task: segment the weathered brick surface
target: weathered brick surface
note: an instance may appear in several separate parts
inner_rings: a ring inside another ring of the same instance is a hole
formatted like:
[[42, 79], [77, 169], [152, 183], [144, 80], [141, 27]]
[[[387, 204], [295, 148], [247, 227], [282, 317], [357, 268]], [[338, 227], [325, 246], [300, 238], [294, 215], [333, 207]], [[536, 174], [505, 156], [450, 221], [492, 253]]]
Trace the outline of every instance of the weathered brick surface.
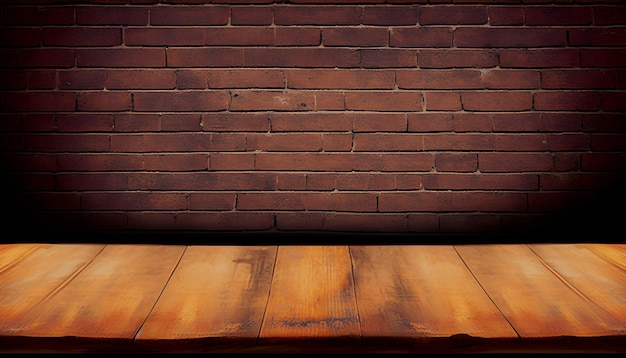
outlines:
[[[26, 206], [45, 227], [61, 230], [134, 230], [282, 232], [470, 233], [532, 230], [558, 214], [589, 208], [621, 186], [626, 169], [626, 7], [617, 1], [572, 0], [566, 1], [397, 0], [339, 1], [307, 0], [134, 1], [122, 0], [56, 1], [5, 1], [0, 8], [0, 156], [9, 194], [22, 199], [8, 212], [20, 213]], [[603, 219], [597, 213], [594, 220], [601, 226]]]

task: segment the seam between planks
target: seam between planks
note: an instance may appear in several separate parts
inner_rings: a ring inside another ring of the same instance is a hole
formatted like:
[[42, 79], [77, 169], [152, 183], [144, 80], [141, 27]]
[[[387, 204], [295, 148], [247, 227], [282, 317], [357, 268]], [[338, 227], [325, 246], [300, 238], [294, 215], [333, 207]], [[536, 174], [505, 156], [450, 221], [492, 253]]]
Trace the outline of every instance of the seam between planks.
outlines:
[[265, 318], [269, 304], [273, 283], [274, 276], [276, 271], [276, 265], [278, 257], [279, 251], [279, 245], [276, 245], [273, 265], [272, 270], [267, 297], [261, 320], [258, 331], [256, 341], [256, 346], [260, 345], [261, 334], [262, 330], [265, 320]]
[[350, 262], [352, 278], [353, 287], [353, 291], [356, 309], [358, 324], [359, 322], [359, 332], [360, 340], [362, 341], [364, 340], [360, 310], [358, 302], [358, 296], [356, 290], [356, 277], [354, 269], [354, 263], [352, 254], [351, 245], [347, 245]]
[[132, 338], [132, 342], [135, 342], [139, 333], [143, 327], [153, 311], [156, 306], [174, 274], [177, 269], [189, 246], [187, 244], [176, 263], [163, 287], [160, 292], [152, 306], [146, 316], [142, 322], [139, 326]]
[[519, 338], [521, 339], [522, 337], [508, 318], [502, 311], [492, 298], [491, 296], [484, 287], [475, 275], [467, 263], [462, 256], [458, 251], [456, 245], [451, 245], [454, 250], [465, 266], [470, 273], [481, 289], [487, 296], [492, 303], [498, 311], [507, 322]]

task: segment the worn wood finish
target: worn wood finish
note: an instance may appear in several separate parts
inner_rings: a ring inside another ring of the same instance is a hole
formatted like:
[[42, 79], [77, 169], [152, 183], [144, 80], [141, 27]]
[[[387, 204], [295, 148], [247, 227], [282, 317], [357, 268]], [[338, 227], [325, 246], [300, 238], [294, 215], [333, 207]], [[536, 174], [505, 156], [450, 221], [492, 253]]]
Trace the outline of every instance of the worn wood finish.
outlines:
[[0, 250], [0, 259], [3, 263], [3, 268], [0, 272], [0, 316], [2, 320], [2, 332], [5, 336], [19, 330], [18, 327], [12, 327], [10, 323], [18, 321], [29, 311], [48, 297], [63, 289], [70, 282], [101, 252], [105, 245], [88, 245], [68, 244], [62, 245], [40, 244], [13, 245], [13, 249], [4, 247]]
[[256, 343], [268, 297], [277, 247], [206, 246], [190, 246], [185, 252], [169, 283], [137, 336], [137, 343], [148, 344], [163, 340], [212, 338], [215, 344], [234, 338], [247, 340], [252, 344]]
[[363, 335], [365, 337], [448, 337], [459, 334], [464, 334], [477, 337], [517, 337], [517, 334], [482, 289], [451, 246], [352, 246], [351, 251], [353, 260], [357, 298]]
[[280, 246], [278, 250], [274, 275], [267, 308], [260, 336], [262, 342], [286, 339], [332, 338], [340, 337], [358, 339], [360, 335], [359, 322], [354, 289], [351, 262], [347, 246]]
[[615, 321], [607, 312], [588, 300], [569, 284], [556, 275], [533, 251], [523, 244], [513, 245], [457, 245], [457, 250], [479, 282], [522, 338], [537, 337], [552, 337], [568, 335], [579, 336], [603, 336], [621, 334], [622, 329], [613, 325]]
[[587, 244], [586, 246], [590, 250], [597, 254], [607, 261], [625, 271], [626, 271], [626, 244]]
[[[108, 245], [78, 274], [71, 277], [58, 289], [49, 293], [47, 297], [29, 310], [19, 319], [12, 320], [3, 330], [3, 334], [53, 337], [72, 336], [94, 338], [132, 339], [148, 315], [179, 260], [184, 250], [184, 246], [128, 245]], [[65, 260], [64, 256], [59, 256], [56, 262]]]
[[[611, 314], [611, 319], [617, 320], [614, 324], [626, 322], [626, 272], [617, 266], [607, 264], [605, 260], [589, 249], [589, 245], [580, 244], [558, 245], [533, 244], [529, 246], [554, 273], [560, 279], [587, 300], [601, 307]], [[626, 332], [622, 329], [621, 334]]]

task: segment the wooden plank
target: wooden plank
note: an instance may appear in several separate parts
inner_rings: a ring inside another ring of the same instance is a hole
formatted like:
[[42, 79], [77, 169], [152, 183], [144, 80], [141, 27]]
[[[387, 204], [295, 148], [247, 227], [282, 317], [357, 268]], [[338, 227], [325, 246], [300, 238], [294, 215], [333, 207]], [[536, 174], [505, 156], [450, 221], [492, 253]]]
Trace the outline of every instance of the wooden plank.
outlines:
[[593, 252], [607, 261], [621, 269], [626, 271], [626, 244], [594, 244], [586, 246]]
[[456, 249], [487, 293], [507, 318], [522, 338], [537, 337], [578, 336], [585, 337], [624, 334], [619, 328], [613, 325], [614, 321], [608, 313], [586, 299], [557, 277], [552, 270], [545, 266], [536, 254], [523, 244], [512, 244], [508, 245], [459, 245]]
[[617, 325], [621, 325], [622, 331], [626, 333], [626, 271], [608, 262], [594, 253], [592, 248], [597, 245], [587, 244], [569, 244], [557, 245], [533, 244], [529, 246], [554, 272], [561, 280], [573, 286], [573, 290], [577, 291], [587, 299], [609, 312]]
[[105, 245], [55, 244], [17, 244], [10, 247], [3, 247], [0, 251], [0, 259], [3, 263], [4, 268], [0, 273], [0, 315], [2, 323], [0, 334], [10, 334], [9, 326], [14, 325], [13, 321], [21, 318], [23, 314], [45, 298], [64, 286], [76, 275], [103, 249]]
[[40, 244], [0, 244], [0, 273], [1, 273], [20, 261], [41, 246]]
[[184, 250], [183, 246], [137, 245], [120, 245], [107, 245], [82, 271], [65, 282], [64, 285], [29, 310], [20, 318], [3, 327], [4, 334], [34, 337], [57, 337], [70, 336], [84, 338], [100, 338], [129, 339], [133, 338], [153, 307]]
[[421, 246], [351, 246], [353, 260], [357, 300], [364, 338], [369, 337], [447, 337], [460, 334], [476, 337], [517, 337], [516, 333], [477, 283], [452, 246]]
[[236, 338], [256, 344], [269, 293], [277, 247], [273, 246], [189, 246], [183, 256], [167, 287], [137, 336], [136, 343], [150, 345], [151, 341], [182, 340], [212, 338], [212, 343], [221, 343]]
[[279, 246], [275, 270], [264, 321], [261, 329], [260, 342], [265, 343], [283, 339], [339, 338], [348, 340], [360, 338], [360, 332], [349, 251], [347, 246]]

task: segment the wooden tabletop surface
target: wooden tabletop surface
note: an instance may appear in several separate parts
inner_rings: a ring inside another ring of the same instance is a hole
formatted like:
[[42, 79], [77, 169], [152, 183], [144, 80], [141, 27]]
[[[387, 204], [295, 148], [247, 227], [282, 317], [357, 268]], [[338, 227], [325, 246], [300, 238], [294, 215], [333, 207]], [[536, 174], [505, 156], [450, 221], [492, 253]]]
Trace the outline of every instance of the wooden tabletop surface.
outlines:
[[125, 244], [72, 244], [22, 243], [0, 245], [0, 352], [335, 352], [339, 353], [382, 352], [626, 352], [626, 244], [575, 243], [571, 244], [403, 245], [312, 245], [248, 246]]

